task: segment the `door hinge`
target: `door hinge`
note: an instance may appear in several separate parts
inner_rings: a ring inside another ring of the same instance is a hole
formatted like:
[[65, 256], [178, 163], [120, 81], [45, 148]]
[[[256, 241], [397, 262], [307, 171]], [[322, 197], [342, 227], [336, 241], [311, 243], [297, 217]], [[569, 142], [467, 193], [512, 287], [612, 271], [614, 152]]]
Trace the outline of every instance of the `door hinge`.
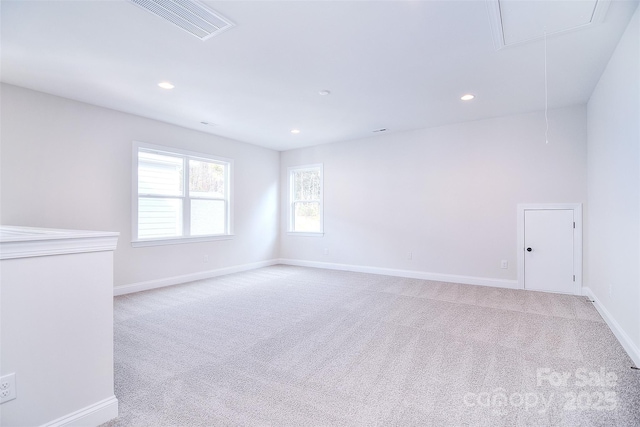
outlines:
[[576, 226], [576, 224], [574, 221], [573, 223], [573, 227], [575, 230]]
[[573, 280], [575, 283], [575, 275], [573, 275]]

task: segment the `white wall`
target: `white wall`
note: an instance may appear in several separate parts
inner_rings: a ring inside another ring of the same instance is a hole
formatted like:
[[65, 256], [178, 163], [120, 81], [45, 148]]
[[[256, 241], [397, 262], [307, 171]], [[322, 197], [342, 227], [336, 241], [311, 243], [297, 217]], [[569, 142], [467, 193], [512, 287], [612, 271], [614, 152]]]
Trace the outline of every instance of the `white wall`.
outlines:
[[[5, 84], [1, 88], [1, 200], [0, 219], [2, 224], [41, 227], [117, 231], [121, 233], [115, 256], [115, 285], [124, 285], [236, 266], [277, 258], [279, 152], [148, 119]], [[134, 140], [212, 154], [234, 159], [234, 220], [235, 236], [233, 240], [139, 248], [131, 248], [131, 192], [132, 144]], [[204, 254], [209, 256], [209, 263], [203, 263]]]
[[[287, 167], [312, 163], [324, 163], [325, 236], [321, 238], [286, 235], [287, 199], [282, 197], [281, 258], [417, 271], [430, 273], [470, 277], [516, 280], [516, 206], [520, 203], [586, 203], [586, 110], [584, 106], [549, 111], [550, 126], [549, 145], [545, 144], [544, 114], [539, 112], [386, 135], [348, 142], [281, 152], [281, 193], [287, 195]], [[499, 269], [502, 258], [509, 261], [509, 270]], [[413, 260], [406, 260], [407, 251], [413, 251]]]
[[587, 284], [595, 297], [629, 338], [635, 347], [636, 363], [640, 363], [640, 249], [640, 39], [640, 10], [637, 10], [619, 43], [588, 104], [588, 187], [589, 207], [587, 271]]

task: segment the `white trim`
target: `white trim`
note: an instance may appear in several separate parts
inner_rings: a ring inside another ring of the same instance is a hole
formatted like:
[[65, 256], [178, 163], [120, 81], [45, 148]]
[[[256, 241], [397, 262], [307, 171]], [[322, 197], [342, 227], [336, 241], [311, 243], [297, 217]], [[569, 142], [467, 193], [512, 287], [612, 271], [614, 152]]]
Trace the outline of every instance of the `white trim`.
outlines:
[[287, 235], [293, 236], [312, 237], [323, 237], [324, 233], [304, 232], [287, 231]]
[[330, 263], [313, 261], [290, 259], [280, 259], [278, 263], [287, 265], [320, 268], [326, 269], [357, 272], [417, 279], [476, 285], [512, 289], [519, 289], [517, 281], [512, 280], [455, 275], [409, 270], [404, 270], [376, 267], [344, 264]]
[[0, 259], [8, 259], [90, 252], [111, 251], [116, 249], [119, 232], [103, 232], [38, 228], [10, 226], [0, 226]]
[[231, 234], [227, 234], [223, 235], [204, 236], [192, 237], [180, 237], [172, 238], [156, 239], [132, 241], [131, 244], [132, 247], [142, 247], [166, 245], [193, 243], [213, 241], [222, 240], [230, 240], [234, 239], [235, 235]]
[[583, 246], [583, 226], [582, 203], [549, 203], [545, 204], [517, 204], [517, 281], [520, 289], [525, 289], [524, 265], [525, 261], [525, 241], [524, 216], [526, 210], [574, 210], [574, 216], [575, 226], [574, 235], [574, 267], [575, 281], [573, 291], [573, 295], [582, 295], [583, 267], [582, 268]]
[[59, 418], [53, 421], [43, 424], [42, 427], [89, 427], [98, 426], [118, 417], [118, 399], [114, 396], [111, 397], [95, 403], [82, 409]]
[[640, 367], [640, 350], [633, 341], [621, 327], [611, 314], [595, 295], [589, 287], [583, 287], [583, 294], [592, 300], [596, 309], [600, 314], [614, 334], [620, 343], [632, 360], [636, 367]]
[[114, 296], [123, 295], [148, 290], [205, 279], [234, 273], [246, 271], [278, 264], [278, 260], [268, 260], [211, 270], [204, 271], [178, 276], [174, 276], [166, 278], [153, 280], [114, 287]]
[[495, 50], [497, 51], [505, 47], [505, 43], [504, 38], [502, 27], [502, 19], [501, 15], [500, 4], [498, 0], [487, 0], [486, 2], [492, 36], [493, 41]]

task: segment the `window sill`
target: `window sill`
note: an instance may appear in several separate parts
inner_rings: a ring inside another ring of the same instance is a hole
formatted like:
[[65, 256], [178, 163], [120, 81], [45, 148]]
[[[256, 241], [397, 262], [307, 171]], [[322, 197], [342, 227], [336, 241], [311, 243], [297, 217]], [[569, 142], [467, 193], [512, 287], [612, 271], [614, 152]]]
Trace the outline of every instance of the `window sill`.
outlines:
[[293, 236], [312, 237], [321, 237], [325, 236], [323, 232], [297, 232], [289, 231], [288, 233], [287, 231], [287, 235]]
[[145, 247], [154, 246], [169, 245], [182, 244], [204, 242], [223, 240], [229, 240], [233, 239], [236, 235], [230, 234], [228, 235], [207, 236], [191, 237], [169, 238], [160, 239], [140, 240], [131, 242], [132, 247]]

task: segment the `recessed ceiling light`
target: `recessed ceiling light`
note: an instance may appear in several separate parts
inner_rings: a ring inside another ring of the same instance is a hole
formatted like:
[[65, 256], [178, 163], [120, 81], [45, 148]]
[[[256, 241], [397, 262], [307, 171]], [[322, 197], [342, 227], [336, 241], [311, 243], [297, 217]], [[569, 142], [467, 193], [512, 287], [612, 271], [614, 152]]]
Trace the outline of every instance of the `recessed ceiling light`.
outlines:
[[474, 95], [470, 94], [464, 94], [460, 99], [464, 101], [468, 101], [474, 99], [475, 97]]
[[164, 89], [173, 89], [175, 86], [169, 82], [162, 82], [158, 84], [158, 86]]
[[300, 132], [300, 130], [298, 129], [291, 129], [290, 133], [291, 132], [293, 134], [299, 134]]
[[381, 132], [385, 132], [388, 130], [385, 128], [382, 128], [374, 130], [371, 132], [377, 133]]
[[320, 90], [319, 93], [320, 95], [325, 96], [329, 95], [332, 93], [328, 90]]

